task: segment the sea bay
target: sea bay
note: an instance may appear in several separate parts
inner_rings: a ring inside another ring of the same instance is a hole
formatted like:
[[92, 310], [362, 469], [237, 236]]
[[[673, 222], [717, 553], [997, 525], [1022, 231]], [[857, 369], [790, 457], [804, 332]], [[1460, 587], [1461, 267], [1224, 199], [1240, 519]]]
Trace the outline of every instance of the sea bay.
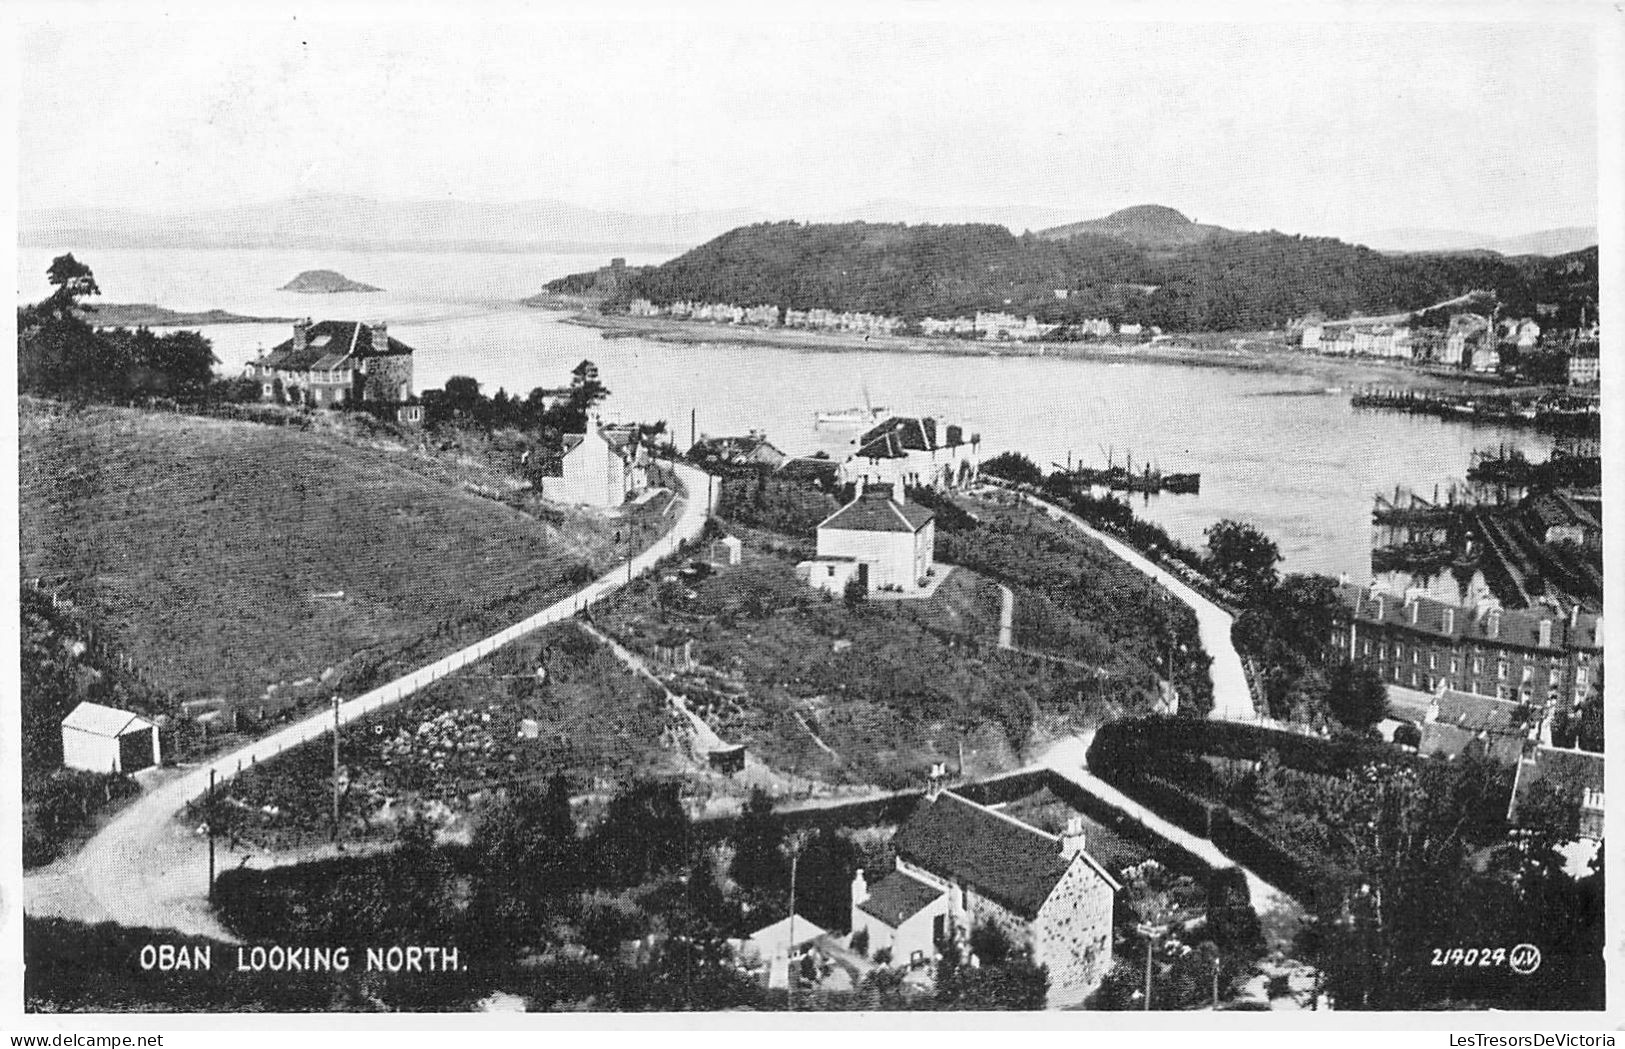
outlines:
[[[146, 302], [177, 309], [221, 308], [238, 314], [388, 322], [392, 335], [416, 348], [416, 389], [439, 387], [452, 375], [473, 375], [487, 392], [562, 385], [579, 359], [595, 361], [612, 393], [605, 416], [638, 421], [665, 419], [682, 446], [691, 431], [717, 434], [760, 428], [787, 454], [844, 454], [857, 431], [816, 426], [813, 412], [871, 401], [899, 414], [933, 416], [981, 436], [983, 456], [1019, 450], [1038, 463], [1132, 461], [1203, 474], [1200, 496], [1134, 497], [1135, 510], [1186, 542], [1201, 544], [1203, 529], [1222, 517], [1249, 521], [1277, 539], [1288, 569], [1368, 578], [1372, 496], [1403, 485], [1428, 498], [1464, 477], [1473, 450], [1504, 445], [1544, 458], [1552, 440], [1530, 431], [1352, 409], [1347, 396], [1357, 382], [1405, 385], [1395, 370], [1350, 364], [1332, 386], [1318, 375], [1186, 366], [1177, 363], [883, 352], [832, 348], [827, 352], [733, 344], [672, 345], [634, 337], [605, 339], [595, 330], [567, 323], [567, 314], [525, 307], [518, 302], [557, 276], [605, 264], [604, 255], [186, 250], [81, 252], [109, 302]], [[286, 324], [205, 326], [225, 374], [235, 374], [258, 353], [290, 337]], [[303, 269], [327, 268], [386, 290], [370, 294], [305, 295], [277, 290]], [[19, 250], [19, 301], [36, 301], [49, 293], [44, 271], [57, 251]], [[1440, 596], [1451, 596], [1456, 586], [1448, 577], [1438, 582]], [[632, 265], [661, 260], [629, 256]]]

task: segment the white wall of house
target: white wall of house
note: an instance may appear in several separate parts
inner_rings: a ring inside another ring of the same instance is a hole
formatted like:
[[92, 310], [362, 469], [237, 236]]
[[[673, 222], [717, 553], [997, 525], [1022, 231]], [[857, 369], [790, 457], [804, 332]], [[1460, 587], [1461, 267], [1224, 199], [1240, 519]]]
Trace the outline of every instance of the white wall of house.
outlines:
[[1077, 1003], [1099, 986], [1112, 964], [1114, 890], [1086, 860], [1075, 860], [1042, 906], [1033, 927], [1033, 957], [1036, 964], [1048, 966], [1051, 978], [1048, 1004], [1052, 1007]]
[[869, 564], [868, 588], [896, 587], [905, 591], [919, 589], [919, 581], [932, 566], [932, 538], [934, 534], [934, 522], [929, 522], [917, 532], [861, 531], [836, 528], [819, 528], [817, 539], [818, 557], [848, 557]]
[[[62, 729], [63, 763], [65, 767], [100, 773], [125, 771], [121, 757], [121, 737], [102, 735], [64, 725]], [[151, 765], [161, 763], [159, 738], [156, 729], [151, 723], [137, 722], [124, 735], [142, 735], [150, 739]]]
[[544, 495], [553, 501], [607, 508], [621, 506], [630, 490], [626, 465], [620, 455], [614, 451], [595, 426], [589, 426], [581, 441], [563, 457], [562, 477], [544, 479]]

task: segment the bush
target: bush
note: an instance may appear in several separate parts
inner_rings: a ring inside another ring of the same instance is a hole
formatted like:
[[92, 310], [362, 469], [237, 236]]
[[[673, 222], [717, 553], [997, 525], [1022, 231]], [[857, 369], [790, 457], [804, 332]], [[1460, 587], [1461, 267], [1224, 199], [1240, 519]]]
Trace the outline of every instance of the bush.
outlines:
[[849, 945], [850, 949], [861, 956], [867, 957], [868, 953], [870, 940], [867, 928], [859, 930], [852, 935]]
[[877, 965], [886, 966], [892, 962], [892, 951], [890, 947], [885, 947], [875, 951], [872, 959]]

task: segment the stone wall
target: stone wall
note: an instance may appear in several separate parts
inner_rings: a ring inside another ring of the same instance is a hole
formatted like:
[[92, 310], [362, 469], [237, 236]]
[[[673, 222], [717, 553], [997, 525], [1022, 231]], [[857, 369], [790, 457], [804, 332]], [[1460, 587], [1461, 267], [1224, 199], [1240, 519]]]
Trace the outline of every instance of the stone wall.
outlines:
[[1034, 924], [1034, 962], [1048, 966], [1050, 977], [1049, 1005], [1076, 1004], [1096, 988], [1112, 965], [1114, 889], [1086, 860], [1075, 860], [1044, 904]]
[[397, 354], [386, 356], [364, 358], [362, 365], [364, 374], [359, 380], [361, 401], [400, 401], [408, 399], [412, 394], [412, 354]]

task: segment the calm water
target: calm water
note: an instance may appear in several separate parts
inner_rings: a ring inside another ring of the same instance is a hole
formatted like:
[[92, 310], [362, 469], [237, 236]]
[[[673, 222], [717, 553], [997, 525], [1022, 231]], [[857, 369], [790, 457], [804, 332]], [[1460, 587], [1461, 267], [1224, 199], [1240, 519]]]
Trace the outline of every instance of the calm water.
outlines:
[[[342, 252], [104, 251], [82, 253], [109, 302], [151, 302], [177, 309], [220, 308], [243, 314], [388, 321], [392, 335], [416, 347], [416, 389], [435, 388], [455, 374], [473, 375], [487, 392], [562, 385], [579, 359], [592, 358], [613, 393], [605, 412], [629, 420], [667, 419], [684, 443], [693, 409], [701, 432], [726, 433], [760, 426], [786, 453], [841, 452], [854, 432], [815, 428], [814, 410], [862, 403], [864, 392], [898, 413], [936, 416], [982, 435], [984, 456], [1013, 448], [1044, 466], [1072, 458], [1104, 465], [1107, 452], [1202, 475], [1202, 495], [1135, 499], [1136, 510], [1194, 545], [1211, 522], [1227, 517], [1250, 521], [1277, 539], [1289, 569], [1369, 578], [1371, 496], [1403, 484], [1426, 496], [1464, 475], [1472, 450], [1504, 443], [1543, 458], [1551, 440], [1525, 431], [1446, 424], [1430, 418], [1353, 411], [1346, 392], [1325, 393], [1327, 379], [1160, 364], [802, 351], [727, 346], [676, 347], [634, 339], [603, 340], [597, 332], [562, 323], [562, 315], [516, 305], [551, 278], [603, 264], [603, 257], [520, 254], [359, 254]], [[281, 324], [208, 326], [223, 372], [234, 373], [258, 352], [290, 337]], [[314, 297], [275, 290], [303, 269], [328, 268], [387, 291]], [[35, 301], [50, 292], [43, 273], [55, 251], [19, 251], [19, 298]], [[1392, 378], [1355, 369], [1337, 380], [1341, 384]], [[1440, 596], [1450, 597], [1456, 585], [1447, 576], [1438, 582]], [[660, 259], [631, 257], [633, 265]]]

